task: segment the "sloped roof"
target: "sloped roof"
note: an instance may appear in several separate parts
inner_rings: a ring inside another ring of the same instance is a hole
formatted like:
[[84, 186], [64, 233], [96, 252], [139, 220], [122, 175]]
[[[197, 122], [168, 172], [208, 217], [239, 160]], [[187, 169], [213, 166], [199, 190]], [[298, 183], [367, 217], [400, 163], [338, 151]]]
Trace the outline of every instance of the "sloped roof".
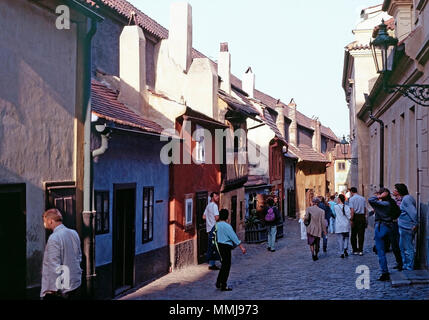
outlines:
[[[81, 0], [93, 5], [95, 3], [101, 7], [111, 8], [119, 14], [128, 20], [132, 20], [132, 12], [135, 12], [135, 16], [137, 24], [146, 31], [160, 39], [168, 39], [168, 30], [138, 9], [126, 0]], [[275, 110], [278, 100], [258, 90], [255, 90], [254, 97], [263, 104], [274, 110]], [[301, 114], [300, 118], [297, 123], [308, 128], [312, 128], [311, 119]], [[242, 81], [231, 73], [231, 84], [242, 90]], [[192, 50], [192, 58], [209, 58], [205, 55], [194, 48]], [[324, 127], [322, 134], [334, 139], [338, 139], [329, 128]], [[217, 69], [217, 63], [216, 63], [210, 59], [210, 60]], [[289, 106], [282, 104], [286, 109]]]
[[237, 112], [239, 112], [248, 117], [253, 118], [258, 115], [259, 115], [259, 112], [249, 104], [250, 105], [247, 105], [239, 101], [239, 100], [228, 94], [224, 91], [220, 89], [219, 88], [218, 94], [219, 98], [220, 98], [225, 102], [226, 102], [231, 109]]
[[306, 145], [299, 145], [299, 147], [298, 148], [290, 144], [289, 147], [289, 152], [298, 157], [300, 161], [317, 162], [330, 162], [328, 158], [323, 154], [317, 152], [310, 147]]
[[100, 118], [116, 123], [116, 124], [128, 126], [136, 128], [146, 132], [161, 134], [163, 130], [163, 128], [155, 122], [145, 119], [130, 109], [118, 100], [118, 93], [112, 90], [103, 84], [93, 79], [91, 82], [91, 100], [92, 112]]

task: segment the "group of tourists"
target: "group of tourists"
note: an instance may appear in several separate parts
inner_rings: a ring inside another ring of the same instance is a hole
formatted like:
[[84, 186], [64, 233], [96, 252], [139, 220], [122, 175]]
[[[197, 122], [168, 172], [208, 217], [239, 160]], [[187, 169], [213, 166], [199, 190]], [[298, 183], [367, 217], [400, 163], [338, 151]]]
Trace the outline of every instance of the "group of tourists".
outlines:
[[368, 212], [365, 198], [358, 194], [355, 187], [351, 188], [348, 193], [330, 196], [330, 201], [326, 203], [324, 197], [313, 197], [311, 206], [307, 208], [305, 216], [302, 222], [305, 226], [307, 240], [314, 261], [318, 260], [321, 239], [323, 239], [323, 251], [327, 252], [328, 232], [337, 234], [340, 257], [344, 259], [349, 256], [348, 248], [350, 239], [352, 250], [351, 254], [363, 256], [364, 249], [365, 230], [368, 226], [368, 217], [375, 214], [375, 246], [374, 251], [378, 256], [381, 272], [380, 281], [389, 281], [390, 277], [386, 257], [387, 242], [391, 244], [396, 261], [395, 269], [401, 270], [414, 270], [414, 238], [418, 227], [416, 201], [409, 193], [406, 185], [399, 183], [394, 187], [393, 198], [388, 188], [380, 188], [367, 202], [374, 209]]

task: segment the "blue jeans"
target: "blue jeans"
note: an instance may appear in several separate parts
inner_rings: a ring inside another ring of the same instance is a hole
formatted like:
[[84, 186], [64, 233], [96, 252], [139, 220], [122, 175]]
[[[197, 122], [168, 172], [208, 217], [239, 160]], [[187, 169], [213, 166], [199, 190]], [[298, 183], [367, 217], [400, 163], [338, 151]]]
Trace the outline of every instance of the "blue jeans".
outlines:
[[399, 228], [400, 237], [400, 241], [399, 244], [401, 252], [403, 264], [403, 268], [406, 270], [413, 270], [414, 268], [414, 247], [413, 243], [414, 237], [412, 230], [410, 230]]
[[322, 231], [323, 246], [323, 250], [326, 251], [327, 249], [328, 239], [328, 235], [323, 232]]
[[402, 259], [395, 245], [394, 246], [396, 236], [393, 224], [390, 228], [387, 224], [377, 222], [375, 226], [375, 239], [380, 268], [382, 273], [389, 273], [387, 263], [385, 252], [385, 239], [387, 238], [391, 241], [397, 263], [397, 264], [402, 266]]
[[272, 226], [267, 226], [268, 236], [268, 247], [272, 249], [273, 251], [275, 248], [275, 243], [276, 239], [277, 227], [276, 225]]

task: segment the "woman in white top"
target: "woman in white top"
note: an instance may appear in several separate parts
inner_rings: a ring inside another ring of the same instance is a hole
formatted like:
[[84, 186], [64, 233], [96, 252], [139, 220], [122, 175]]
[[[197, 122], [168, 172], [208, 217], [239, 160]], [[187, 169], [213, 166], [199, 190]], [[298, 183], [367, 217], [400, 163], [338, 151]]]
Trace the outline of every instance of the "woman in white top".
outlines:
[[338, 234], [338, 239], [340, 248], [341, 258], [347, 257], [348, 255], [347, 248], [348, 250], [349, 235], [351, 227], [350, 223], [351, 213], [349, 206], [345, 205], [345, 196], [342, 194], [340, 194], [337, 200], [337, 205], [334, 206], [336, 215], [335, 222], [335, 233]]

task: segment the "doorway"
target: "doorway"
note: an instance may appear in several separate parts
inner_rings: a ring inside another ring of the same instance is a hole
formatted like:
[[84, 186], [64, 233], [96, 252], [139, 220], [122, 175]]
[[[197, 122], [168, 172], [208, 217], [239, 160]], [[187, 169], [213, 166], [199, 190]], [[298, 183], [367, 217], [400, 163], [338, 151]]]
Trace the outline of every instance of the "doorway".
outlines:
[[231, 199], [231, 225], [234, 231], [235, 232], [236, 232], [237, 216], [237, 196], [232, 196]]
[[206, 226], [206, 222], [203, 218], [204, 211], [208, 203], [208, 192], [198, 192], [196, 195], [196, 210], [197, 232], [197, 243], [198, 259], [198, 263], [201, 264], [207, 262], [208, 237]]
[[25, 184], [12, 184], [10, 185], [0, 185], [0, 217], [1, 221], [0, 226], [0, 251], [3, 257], [0, 261], [0, 300], [5, 299], [25, 299], [26, 275], [26, 189]]
[[131, 288], [134, 284], [134, 269], [135, 247], [135, 219], [136, 197], [136, 184], [114, 184], [113, 236], [113, 288], [115, 296]]

